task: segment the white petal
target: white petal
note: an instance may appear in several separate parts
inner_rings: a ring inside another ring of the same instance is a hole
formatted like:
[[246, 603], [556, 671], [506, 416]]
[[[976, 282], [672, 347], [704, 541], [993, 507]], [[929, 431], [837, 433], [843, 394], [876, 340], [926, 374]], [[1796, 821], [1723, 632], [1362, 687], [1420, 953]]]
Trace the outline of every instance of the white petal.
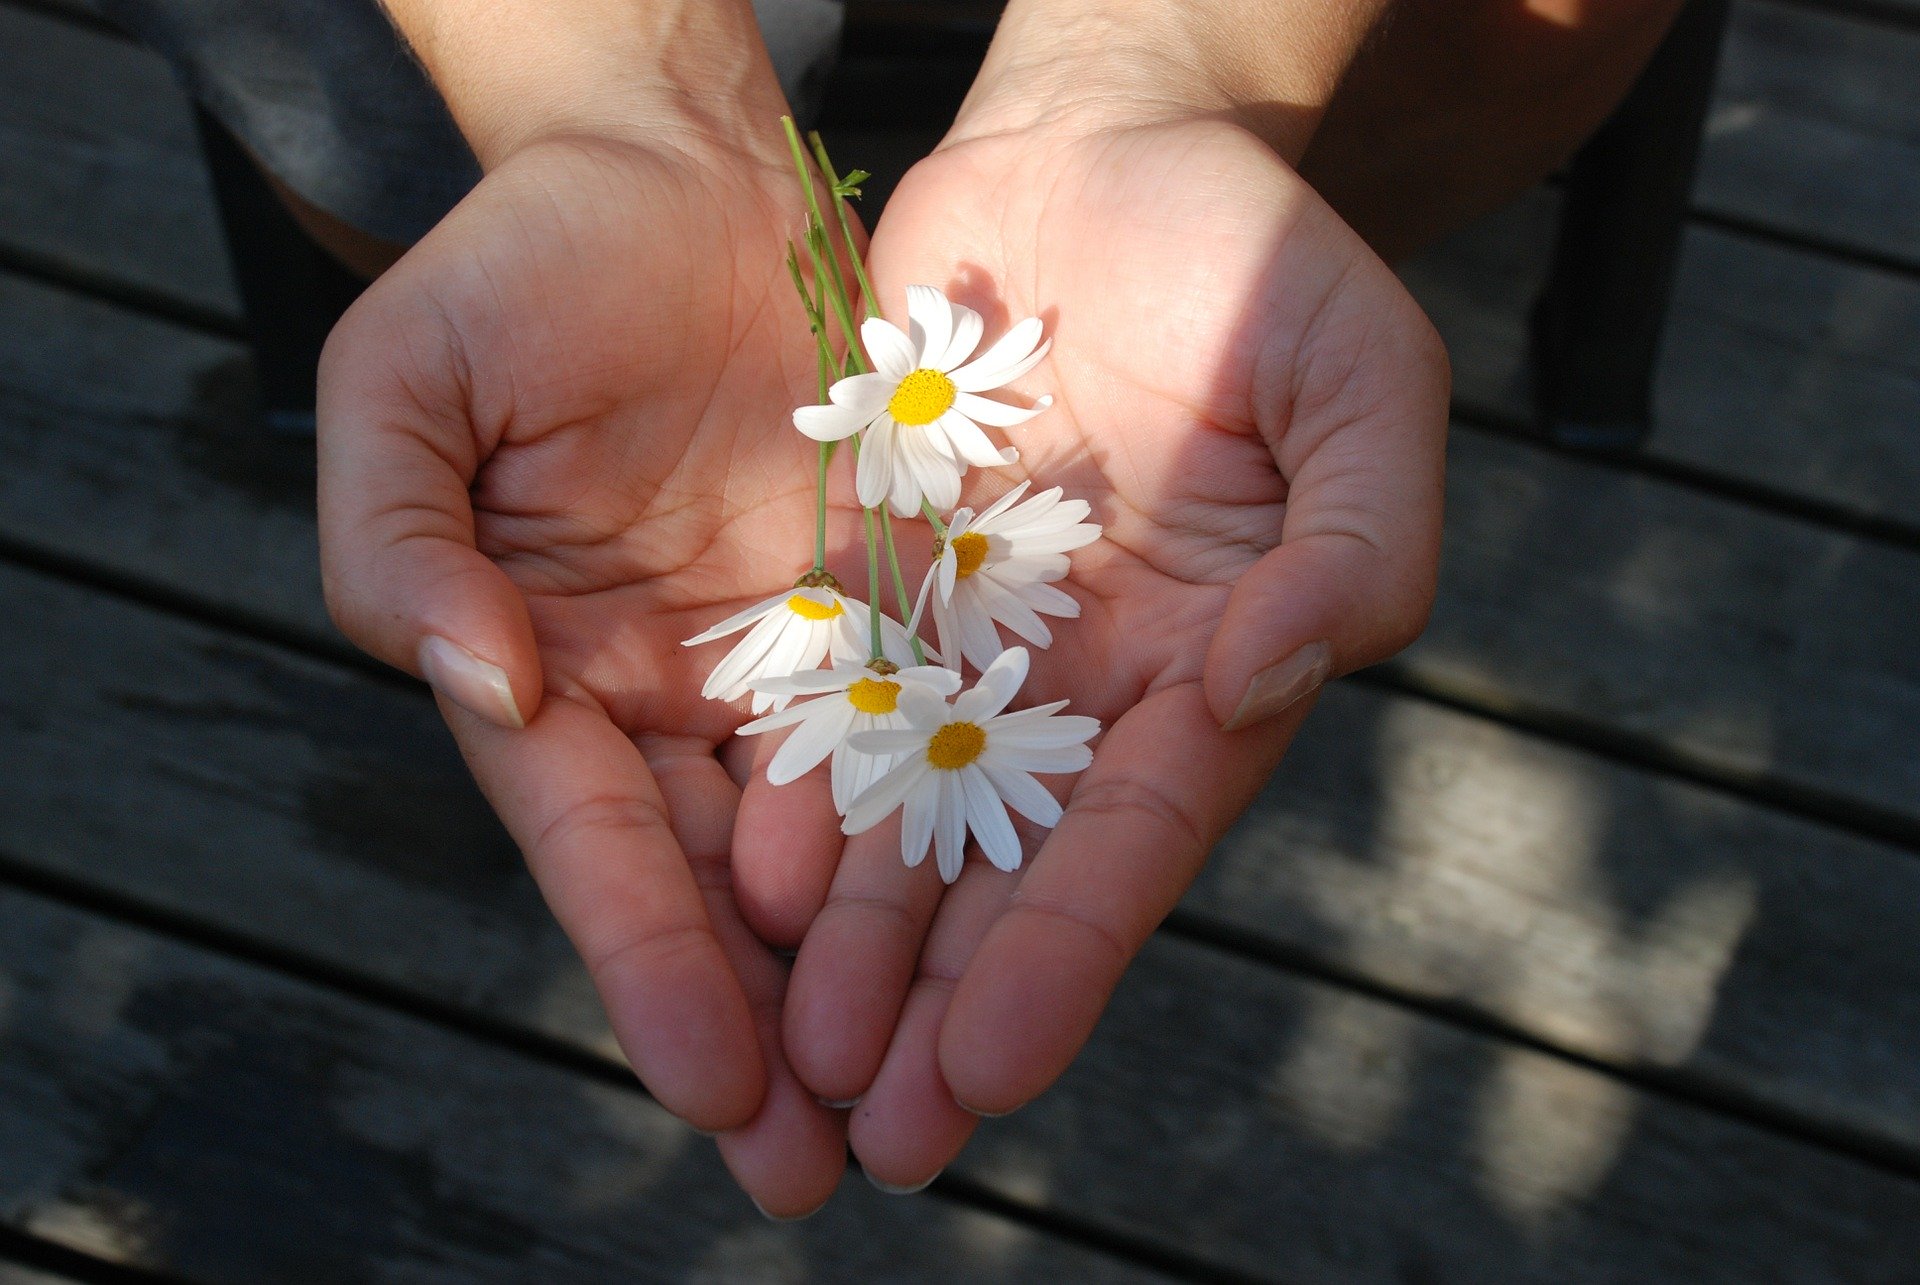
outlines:
[[1056, 826], [1062, 814], [1062, 808], [1058, 801], [1027, 772], [1002, 765], [993, 755], [983, 755], [977, 762], [1008, 806], [1034, 823], [1048, 827]]
[[975, 422], [956, 411], [950, 409], [940, 417], [933, 427], [945, 436], [958, 454], [972, 466], [986, 468], [999, 467], [1018, 461], [1018, 452], [1010, 448], [996, 447]]
[[[977, 517], [976, 526], [984, 531], [993, 526], [1003, 514], [1021, 499], [1031, 485], [1031, 478], [1022, 481], [1003, 495]], [[1060, 488], [1053, 488], [1053, 492], [1057, 494]]]
[[956, 699], [952, 715], [958, 720], [980, 723], [999, 714], [1018, 692], [1028, 673], [1030, 661], [1029, 653], [1023, 648], [1015, 647], [1006, 650], [986, 667], [973, 688]]
[[990, 781], [977, 766], [970, 765], [954, 774], [960, 778], [969, 826], [984, 853], [997, 868], [1009, 872], [1019, 868], [1022, 858], [1021, 844], [1004, 806]]
[[1061, 748], [1037, 749], [1014, 745], [995, 745], [991, 743], [982, 761], [990, 754], [997, 766], [1043, 774], [1068, 774], [1081, 771], [1091, 764], [1093, 756], [1091, 749], [1083, 745]]
[[992, 618], [1008, 628], [1032, 645], [1043, 647], [1049, 646], [1052, 640], [1051, 630], [1028, 605], [1010, 591], [999, 585], [988, 575], [979, 575], [976, 590]]
[[937, 572], [940, 600], [945, 603], [951, 603], [957, 580], [957, 556], [953, 548], [952, 537], [944, 543], [938, 562], [930, 571], [930, 575]]
[[969, 358], [977, 347], [984, 330], [984, 321], [979, 313], [964, 305], [954, 303], [950, 305], [953, 318], [953, 334], [947, 349], [941, 354], [926, 353], [926, 358], [933, 367], [943, 372], [950, 372]]
[[782, 785], [797, 779], [826, 759], [844, 739], [855, 711], [846, 701], [831, 697], [822, 701], [810, 702], [809, 709], [819, 705], [813, 716], [798, 725], [768, 763], [767, 778], [772, 785]]
[[802, 406], [793, 412], [792, 419], [795, 427], [806, 436], [819, 441], [836, 441], [844, 439], [859, 431], [873, 417], [840, 406], [830, 405]]
[[965, 806], [956, 772], [935, 770], [930, 773], [938, 782], [940, 791], [936, 806], [934, 839], [938, 868], [943, 881], [950, 884], [958, 878], [964, 863], [966, 824]]
[[788, 590], [733, 615], [698, 635], [683, 641], [682, 646], [697, 646], [728, 635], [764, 616], [774, 608], [784, 603], [794, 591]]
[[849, 835], [862, 833], [886, 818], [932, 771], [922, 755], [903, 760], [854, 800], [842, 824], [842, 832]]
[[1050, 717], [1041, 720], [1008, 726], [996, 720], [989, 730], [991, 742], [996, 748], [1037, 749], [1057, 749], [1082, 744], [1099, 732], [1099, 720], [1083, 716], [1071, 715]]
[[[843, 741], [832, 751], [830, 776], [835, 810], [844, 817], [854, 799], [883, 776], [898, 761], [894, 755], [878, 756], [859, 753]], [[861, 715], [856, 718], [856, 727], [861, 721], [874, 722], [872, 716]]]
[[735, 735], [755, 735], [789, 726], [810, 717], [813, 711], [813, 702], [802, 702], [744, 724], [736, 730]]
[[906, 630], [890, 616], [883, 612], [881, 616], [882, 645], [884, 657], [903, 668], [916, 665], [910, 638]]
[[960, 677], [947, 668], [930, 665], [904, 668], [893, 677], [904, 685], [911, 683], [922, 684], [931, 688], [943, 697], [948, 697], [958, 691], [961, 684]]
[[872, 755], [887, 755], [917, 752], [923, 756], [928, 742], [927, 732], [910, 728], [883, 729], [852, 732], [846, 741], [857, 752]]
[[956, 591], [955, 616], [962, 654], [975, 668], [984, 672], [1007, 650], [980, 598], [969, 585]]
[[713, 670], [701, 691], [704, 698], [731, 701], [746, 693], [748, 681], [764, 673], [763, 665], [771, 650], [777, 646], [783, 636], [787, 622], [777, 615], [769, 615], [754, 627]]
[[869, 316], [861, 325], [861, 339], [876, 371], [896, 381], [902, 380], [917, 367], [918, 356], [910, 339], [896, 326], [882, 318]]
[[928, 781], [927, 788], [916, 789], [905, 796], [902, 823], [901, 849], [904, 862], [910, 868], [916, 867], [924, 860], [932, 841], [938, 807], [939, 791]]
[[916, 367], [926, 367], [945, 352], [951, 342], [954, 319], [951, 306], [942, 292], [932, 287], [923, 285], [909, 285], [906, 289], [908, 313], [911, 325], [918, 333], [913, 335]]
[[832, 691], [841, 691], [863, 675], [858, 667], [839, 664], [832, 668], [802, 671], [785, 677], [771, 677], [756, 679], [753, 684], [755, 689], [778, 695], [810, 695]]
[[993, 724], [996, 729], [1009, 728], [1028, 724], [1042, 720], [1066, 708], [1071, 703], [1065, 699], [998, 715], [993, 720]]
[[932, 588], [940, 574], [940, 564], [937, 560], [928, 570], [917, 596], [907, 627], [908, 633], [918, 635]]
[[893, 483], [893, 458], [899, 429], [892, 419], [882, 415], [861, 438], [861, 448], [856, 471], [856, 493], [861, 505], [868, 508], [877, 507], [887, 496]]
[[1033, 369], [1047, 353], [1051, 343], [1041, 341], [1043, 323], [1037, 318], [1029, 318], [1017, 324], [975, 360], [951, 372], [950, 377], [959, 391], [980, 392], [1001, 387]]
[[1063, 618], [1078, 618], [1081, 613], [1080, 604], [1070, 596], [1051, 585], [1034, 583], [1019, 585], [1015, 591], [1021, 599], [1036, 611]]
[[1021, 408], [985, 398], [973, 393], [958, 392], [953, 409], [982, 424], [1004, 428], [1022, 425], [1052, 406], [1052, 396], [1041, 396], [1032, 408]]
[[897, 710], [911, 726], [929, 734], [949, 720], [951, 713], [948, 703], [931, 688], [917, 685], [903, 685], [898, 698]]
[[899, 381], [877, 372], [858, 374], [842, 379], [833, 384], [829, 391], [829, 397], [835, 406], [857, 413], [863, 425], [879, 414], [886, 406], [898, 387]]
[[944, 664], [956, 673], [961, 669], [963, 655], [959, 645], [957, 607], [937, 597], [932, 603], [938, 646], [944, 658]]

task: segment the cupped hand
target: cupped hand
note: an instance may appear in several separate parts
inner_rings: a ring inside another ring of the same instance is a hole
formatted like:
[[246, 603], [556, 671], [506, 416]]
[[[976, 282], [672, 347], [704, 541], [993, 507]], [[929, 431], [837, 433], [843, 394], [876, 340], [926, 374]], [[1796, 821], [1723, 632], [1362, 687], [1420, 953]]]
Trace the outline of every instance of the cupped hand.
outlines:
[[[791, 430], [787, 412], [815, 395], [814, 348], [783, 264], [803, 203], [770, 118], [767, 150], [625, 145], [580, 139], [541, 143], [513, 155], [348, 313], [327, 347], [320, 390], [322, 542], [329, 604], [344, 632], [375, 655], [432, 681], [461, 748], [590, 970], [629, 1061], [662, 1104], [700, 1128], [716, 1132], [735, 1175], [766, 1211], [791, 1216], [819, 1206], [845, 1170], [844, 1118], [817, 1103], [785, 1067], [778, 1027], [786, 965], [743, 924], [729, 871], [744, 758], [730, 738], [744, 712], [699, 697], [702, 680], [725, 647], [685, 650], [678, 642], [791, 583], [811, 562], [814, 447]], [[851, 538], [853, 520], [836, 513], [835, 540]]]
[[[1005, 436], [1022, 454], [1016, 467], [968, 474], [967, 498], [980, 504], [1027, 476], [1090, 502], [1105, 539], [1076, 553], [1064, 588], [1082, 607], [1080, 619], [1056, 622], [1052, 649], [1036, 652], [1023, 704], [1064, 698], [1107, 725], [1090, 770], [1057, 786], [1067, 810], [1052, 834], [1025, 833], [1025, 868], [1006, 876], [974, 856], [951, 889], [926, 865], [904, 869], [894, 827], [856, 837], [817, 880], [740, 866], [743, 898], [767, 920], [807, 925], [785, 1006], [786, 1051], [803, 1082], [827, 1100], [853, 1100], [851, 1144], [872, 1178], [894, 1188], [924, 1183], [960, 1149], [978, 1117], [1023, 1106], [1062, 1073], [1089, 1035], [1126, 965], [1194, 878], [1209, 849], [1269, 776], [1323, 680], [1392, 655], [1423, 627], [1436, 573], [1448, 375], [1438, 338], [1396, 279], [1267, 145], [1218, 119], [1104, 129], [1026, 128], [952, 141], [907, 174], [877, 227], [871, 263], [882, 313], [902, 317], [906, 284], [931, 283], [987, 315], [989, 340], [1013, 319], [1042, 316], [1054, 340], [1051, 356], [1014, 391], [1054, 397], [1052, 409]], [[824, 904], [807, 898], [831, 874]]]

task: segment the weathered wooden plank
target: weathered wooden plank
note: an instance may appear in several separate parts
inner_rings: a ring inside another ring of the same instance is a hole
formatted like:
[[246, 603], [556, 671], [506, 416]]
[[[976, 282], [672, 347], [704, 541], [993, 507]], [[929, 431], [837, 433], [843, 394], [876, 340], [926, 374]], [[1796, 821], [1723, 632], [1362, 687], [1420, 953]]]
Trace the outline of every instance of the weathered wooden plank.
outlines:
[[1428, 684], [1488, 705], [1568, 716], [1658, 742], [1720, 774], [1799, 789], [1910, 818], [1920, 801], [1920, 747], [1910, 733], [1920, 722], [1920, 650], [1910, 646], [1900, 623], [1920, 619], [1920, 555], [1574, 459], [1548, 456], [1515, 444], [1460, 434], [1450, 455], [1447, 556], [1433, 625], [1397, 665]]
[[[1920, 281], [1695, 225], [1686, 235], [1655, 391], [1655, 436], [1643, 452], [1652, 459], [1920, 529], [1920, 344]], [[1557, 195], [1543, 188], [1403, 267], [1403, 276], [1447, 340], [1454, 365], [1456, 403], [1467, 413], [1523, 424], [1531, 417], [1525, 317], [1545, 266], [1558, 208]]]
[[324, 645], [345, 646], [334, 634], [319, 596], [317, 539], [313, 520], [313, 443], [265, 434], [249, 417], [254, 388], [250, 361], [241, 345], [0, 275], [0, 412], [0, 451], [13, 465], [0, 471], [0, 536], [191, 596], [221, 610], [268, 620]]
[[1150, 1275], [996, 1217], [929, 1200], [907, 1207], [853, 1179], [814, 1223], [783, 1226], [766, 1223], [732, 1187], [710, 1146], [644, 1097], [149, 934], [13, 893], [0, 892], [0, 920], [8, 946], [0, 970], [7, 1006], [0, 1048], [0, 1218], [35, 1235], [120, 1262], [236, 1285], [289, 1281], [603, 1281], [715, 1279], [976, 1280], [1002, 1273], [1032, 1279], [1148, 1280]]
[[158, 295], [210, 313], [237, 318], [239, 310], [216, 211], [187, 102], [160, 58], [126, 41], [45, 15], [0, 5], [0, 80], [10, 87], [0, 98], [0, 246], [64, 272]]
[[[1920, 1055], [1920, 965], [1904, 947], [1920, 926], [1920, 862], [1682, 786], [1655, 781], [1402, 699], [1340, 689], [1246, 824], [1225, 842], [1186, 908], [1189, 916], [1424, 996], [1449, 999], [1607, 1062], [1668, 1067], [1694, 1087], [1920, 1159], [1920, 1104], [1908, 1070]], [[990, 1188], [1263, 1276], [1355, 1270], [1361, 1279], [1399, 1279], [1389, 1262], [1485, 1253], [1499, 1280], [1519, 1270], [1539, 1216], [1625, 1277], [1690, 1278], [1695, 1254], [1749, 1269], [1737, 1240], [1755, 1229], [1697, 1212], [1722, 1181], [1688, 1157], [1721, 1154], [1720, 1131], [1628, 1088], [1407, 1014], [1169, 941], [1144, 956], [1082, 1062], [1041, 1106], [991, 1126], [955, 1171]], [[36, 625], [31, 637], [0, 640], [0, 724], [14, 730], [0, 788], [0, 849], [46, 873], [96, 886], [612, 1057], [612, 1046], [584, 978], [420, 699], [329, 666], [35, 576], [0, 570], [0, 598]], [[1741, 1208], [1803, 1200], [1800, 1148], [1776, 1141], [1756, 1170], [1791, 1186], [1782, 1194], [1750, 1179]], [[1818, 1257], [1831, 1231], [1797, 1225], [1785, 1240]], [[1349, 1217], [1366, 1229], [1289, 1249]], [[1663, 1122], [1650, 1142], [1623, 1122], [1642, 1113]], [[1545, 1172], [1568, 1189], [1515, 1195]], [[1547, 1153], [1520, 1163], [1522, 1134]]]
[[58, 1275], [40, 1268], [0, 1261], [0, 1285], [80, 1285], [76, 1278]]
[[1706, 132], [1696, 193], [1698, 207], [1856, 248], [1910, 265], [1920, 264], [1920, 80], [1920, 32], [1766, 0], [1744, 0], [1734, 8]]

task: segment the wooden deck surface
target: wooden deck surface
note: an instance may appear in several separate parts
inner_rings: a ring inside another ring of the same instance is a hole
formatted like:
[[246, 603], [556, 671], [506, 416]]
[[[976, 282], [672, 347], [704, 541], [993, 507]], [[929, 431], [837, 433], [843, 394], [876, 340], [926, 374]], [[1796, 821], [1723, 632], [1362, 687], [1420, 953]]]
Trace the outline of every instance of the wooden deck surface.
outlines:
[[[76, 1282], [1151, 1280], [1422, 1282], [1920, 1282], [1920, 97], [1920, 0], [1834, 5], [1737, 0], [1661, 371], [1656, 437], [1638, 457], [1606, 463], [1551, 452], [1526, 437], [1523, 319], [1553, 225], [1555, 195], [1537, 191], [1406, 271], [1454, 349], [1457, 391], [1446, 562], [1433, 628], [1406, 657], [1330, 691], [1278, 775], [1129, 976], [1087, 1052], [1050, 1096], [982, 1132], [927, 1194], [890, 1199], [853, 1174], [824, 1215], [790, 1226], [760, 1220], [704, 1142], [647, 1100], [623, 1069], [584, 977], [419, 689], [358, 657], [327, 624], [316, 579], [310, 447], [265, 437], [249, 423], [250, 370], [189, 113], [160, 64], [92, 21], [82, 0], [0, 4], [0, 807], [0, 1285]], [[916, 136], [854, 120], [834, 137], [848, 164], [898, 166]]]

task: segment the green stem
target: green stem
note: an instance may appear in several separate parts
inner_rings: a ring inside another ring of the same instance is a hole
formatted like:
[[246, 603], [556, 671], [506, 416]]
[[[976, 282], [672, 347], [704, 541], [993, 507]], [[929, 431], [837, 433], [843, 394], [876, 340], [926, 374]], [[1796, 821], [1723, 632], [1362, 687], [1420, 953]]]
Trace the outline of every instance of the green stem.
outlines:
[[[838, 257], [826, 243], [826, 225], [814, 186], [812, 173], [797, 128], [791, 117], [782, 116], [782, 123], [812, 218], [807, 237], [809, 255], [813, 260], [817, 280], [832, 283], [827, 293], [835, 315], [847, 339], [849, 356], [860, 352], [857, 328], [853, 321], [845, 280]], [[869, 368], [862, 355], [857, 363], [862, 374]]]
[[875, 510], [867, 507], [864, 511], [868, 560], [868, 574], [870, 626], [872, 660], [885, 659], [881, 621], [881, 614], [878, 604], [880, 590], [879, 563], [876, 543]]
[[846, 198], [840, 194], [840, 178], [832, 165], [820, 134], [816, 131], [810, 131], [808, 137], [815, 160], [828, 183], [829, 191], [834, 197], [836, 217], [844, 239], [850, 261], [861, 289], [866, 312], [870, 316], [878, 314], [877, 296], [867, 275], [848, 217], [849, 206]]
[[[898, 557], [890, 513], [881, 513], [881, 525], [885, 547], [898, 602], [901, 622], [905, 626], [912, 618], [912, 601], [908, 593]], [[909, 641], [916, 660], [921, 665], [926, 664], [926, 657], [919, 636], [909, 633]]]
[[938, 538], [945, 539], [947, 528], [938, 515], [937, 511], [932, 507], [929, 501], [923, 499], [922, 506], [922, 512], [932, 526]]

